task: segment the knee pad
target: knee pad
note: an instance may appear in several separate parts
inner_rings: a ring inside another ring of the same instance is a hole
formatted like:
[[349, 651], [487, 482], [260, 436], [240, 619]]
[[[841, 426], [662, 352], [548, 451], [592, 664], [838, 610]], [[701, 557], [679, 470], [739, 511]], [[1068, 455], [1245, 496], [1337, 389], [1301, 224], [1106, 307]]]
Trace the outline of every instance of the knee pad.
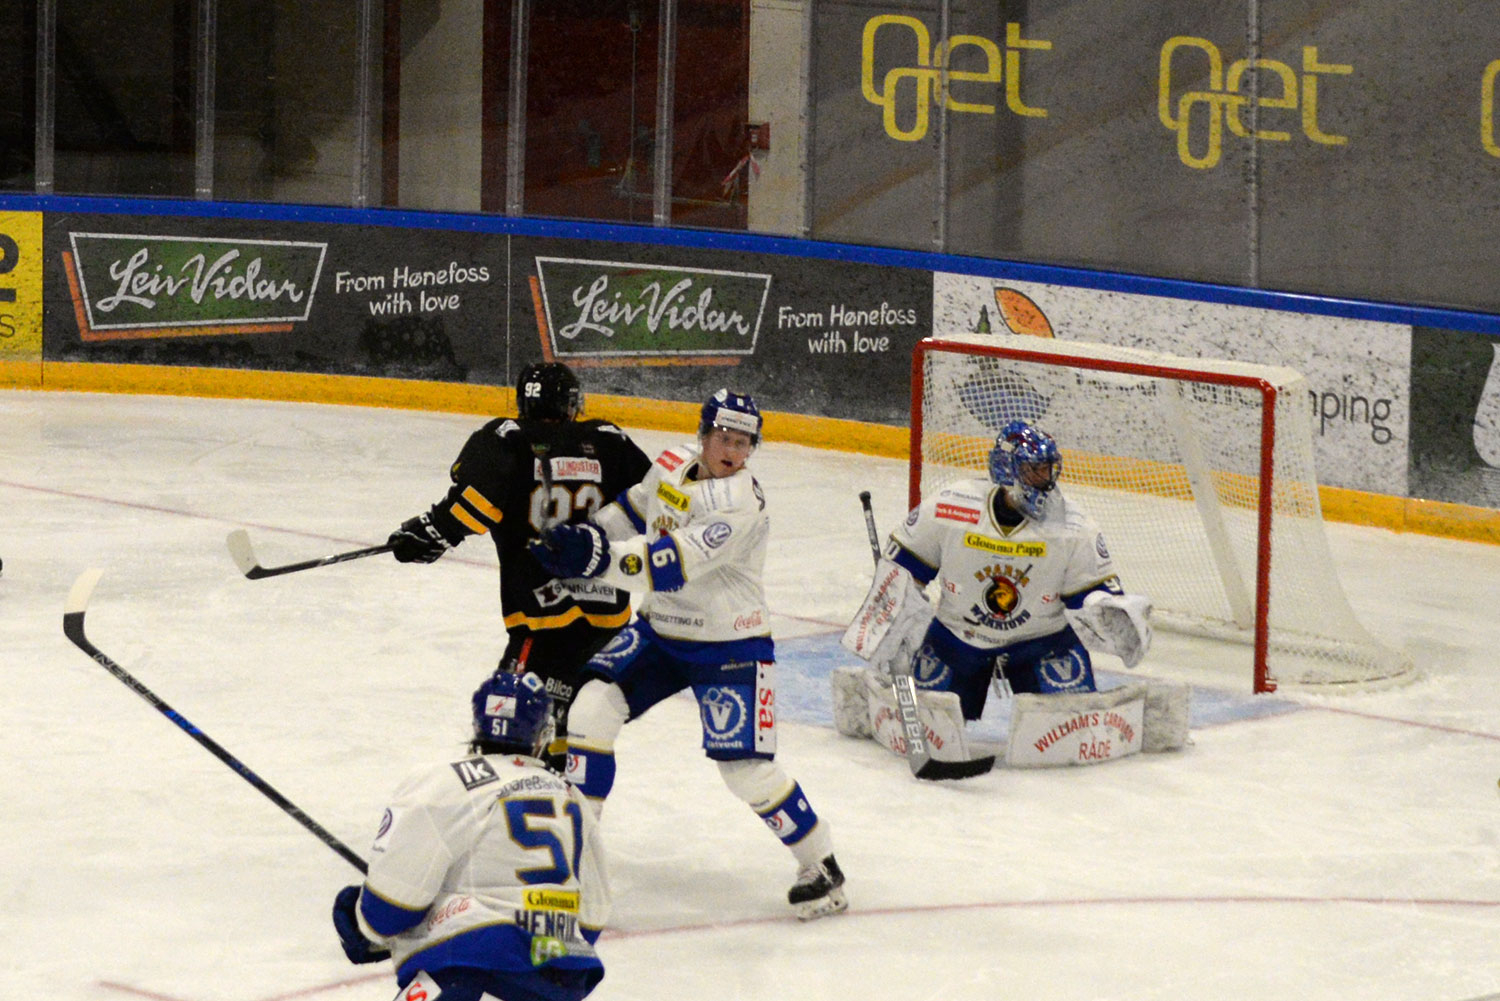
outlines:
[[795, 785], [775, 761], [764, 759], [739, 759], [717, 762], [721, 776], [729, 790], [758, 813], [785, 798]]
[[568, 714], [568, 743], [598, 750], [610, 750], [629, 715], [629, 709], [624, 695], [617, 685], [594, 678], [584, 684], [575, 697]]

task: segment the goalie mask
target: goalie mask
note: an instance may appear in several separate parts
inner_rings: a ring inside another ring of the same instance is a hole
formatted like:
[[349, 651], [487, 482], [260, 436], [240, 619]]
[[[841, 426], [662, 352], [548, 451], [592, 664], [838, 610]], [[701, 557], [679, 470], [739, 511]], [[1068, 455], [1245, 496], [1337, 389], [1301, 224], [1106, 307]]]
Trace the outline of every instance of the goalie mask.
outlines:
[[536, 419], [570, 421], [576, 418], [583, 408], [583, 394], [577, 377], [566, 365], [558, 362], [529, 364], [522, 372], [516, 386], [518, 413], [522, 420]]
[[998, 435], [989, 457], [989, 471], [992, 480], [1004, 490], [1007, 498], [1016, 510], [1031, 518], [1040, 519], [1045, 511], [1047, 499], [1056, 485], [1062, 466], [1060, 452], [1054, 439], [1047, 433], [1024, 421], [1016, 420], [1005, 425]]
[[750, 395], [733, 392], [727, 389], [720, 389], [704, 403], [700, 413], [700, 421], [698, 432], [699, 438], [707, 436], [715, 427], [744, 433], [750, 436], [752, 445], [759, 445], [762, 422], [762, 416], [756, 403]]
[[478, 750], [489, 753], [516, 753], [536, 756], [545, 748], [552, 736], [552, 700], [542, 680], [532, 672], [520, 674], [497, 672], [480, 685], [472, 697], [473, 719], [473, 745]]

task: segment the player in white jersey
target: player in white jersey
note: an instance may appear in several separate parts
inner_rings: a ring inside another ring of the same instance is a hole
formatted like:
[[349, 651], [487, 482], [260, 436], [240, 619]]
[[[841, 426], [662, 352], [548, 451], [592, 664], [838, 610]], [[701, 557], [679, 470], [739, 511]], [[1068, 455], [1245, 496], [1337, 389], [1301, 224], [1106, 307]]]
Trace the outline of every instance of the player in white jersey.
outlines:
[[496, 673], [473, 696], [474, 734], [468, 758], [415, 771], [399, 785], [380, 822], [365, 883], [344, 888], [337, 896], [332, 917], [347, 956], [357, 964], [392, 958], [402, 998], [422, 995], [440, 1001], [523, 998], [532, 1001], [579, 1001], [603, 979], [603, 966], [593, 947], [610, 910], [610, 896], [594, 814], [579, 791], [539, 760], [551, 736], [551, 699], [538, 675]]
[[[891, 535], [869, 595], [844, 638], [844, 644], [888, 674], [912, 672], [920, 690], [957, 693], [964, 720], [980, 718], [992, 678], [1002, 679], [1012, 692], [1048, 695], [1094, 692], [1096, 688], [1088, 646], [1119, 655], [1128, 667], [1135, 667], [1150, 645], [1149, 600], [1124, 593], [1097, 523], [1056, 487], [1063, 463], [1053, 437], [1021, 420], [1002, 428], [989, 456], [990, 480], [966, 480], [942, 488], [915, 508]], [[936, 610], [925, 602], [925, 586], [938, 581]]]
[[622, 726], [672, 695], [690, 687], [699, 701], [705, 754], [716, 763], [729, 790], [746, 802], [794, 854], [800, 871], [787, 897], [802, 920], [846, 910], [843, 876], [833, 856], [831, 836], [799, 786], [775, 761], [774, 649], [762, 579], [769, 528], [761, 486], [744, 466], [760, 440], [762, 418], [753, 398], [721, 389], [702, 406], [698, 441], [663, 451], [643, 480], [597, 514], [593, 524], [559, 526], [532, 550], [540, 562], [559, 577], [592, 577], [637, 594], [637, 618], [592, 659], [570, 715], [567, 775], [601, 808], [615, 778], [614, 744]]

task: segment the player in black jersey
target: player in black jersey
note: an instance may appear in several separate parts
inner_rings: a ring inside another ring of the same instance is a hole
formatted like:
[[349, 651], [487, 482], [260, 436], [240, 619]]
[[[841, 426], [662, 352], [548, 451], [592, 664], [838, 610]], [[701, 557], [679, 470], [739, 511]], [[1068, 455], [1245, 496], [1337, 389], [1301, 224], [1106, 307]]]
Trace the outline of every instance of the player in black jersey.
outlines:
[[445, 497], [424, 513], [406, 521], [388, 538], [398, 562], [432, 563], [470, 535], [492, 534], [501, 567], [501, 607], [508, 640], [498, 668], [507, 671], [531, 670], [541, 676], [554, 700], [557, 730], [550, 759], [561, 763], [567, 715], [584, 664], [630, 619], [629, 595], [591, 581], [559, 581], [542, 568], [527, 550], [526, 543], [554, 524], [583, 521], [644, 477], [651, 460], [619, 427], [601, 420], [579, 420], [584, 400], [577, 376], [562, 362], [532, 364], [522, 371], [517, 384], [518, 418], [493, 418], [469, 438], [450, 470], [452, 484]]

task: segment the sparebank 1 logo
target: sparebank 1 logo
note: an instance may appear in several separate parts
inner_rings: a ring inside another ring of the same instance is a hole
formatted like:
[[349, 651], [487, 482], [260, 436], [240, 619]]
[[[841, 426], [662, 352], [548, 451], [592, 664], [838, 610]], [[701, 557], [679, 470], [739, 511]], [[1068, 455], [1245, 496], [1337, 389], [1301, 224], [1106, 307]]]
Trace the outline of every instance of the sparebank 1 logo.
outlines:
[[768, 274], [604, 261], [536, 257], [536, 298], [544, 351], [559, 359], [598, 359], [601, 364], [617, 358], [621, 363], [657, 358], [692, 364], [734, 364], [754, 352], [772, 280]]
[[71, 251], [62, 254], [82, 340], [286, 332], [309, 317], [327, 247], [325, 243], [202, 237], [70, 232]]
[[[1290, 141], [1293, 132], [1287, 126], [1298, 125], [1303, 136], [1315, 143], [1333, 146], [1347, 144], [1348, 137], [1324, 132], [1319, 123], [1320, 84], [1325, 76], [1353, 74], [1353, 65], [1320, 62], [1317, 47], [1303, 47], [1300, 74], [1285, 62], [1262, 58], [1241, 58], [1226, 66], [1219, 48], [1207, 39], [1189, 36], [1174, 36], [1160, 49], [1158, 111], [1160, 122], [1176, 135], [1176, 151], [1182, 163], [1194, 169], [1210, 169], [1220, 164], [1226, 127], [1234, 136], [1259, 141]], [[1246, 107], [1253, 103], [1258, 109], [1254, 131], [1245, 124]], [[1207, 90], [1183, 90], [1184, 80], [1207, 81]]]
[[[930, 31], [920, 19], [905, 15], [887, 14], [870, 18], [863, 28], [861, 51], [861, 90], [865, 100], [882, 108], [882, 124], [887, 135], [902, 142], [917, 142], [929, 133], [931, 107], [940, 104], [952, 112], [991, 115], [997, 114], [994, 86], [1003, 83], [1006, 107], [1016, 116], [1047, 117], [1046, 108], [1026, 105], [1021, 96], [1021, 54], [1027, 50], [1051, 50], [1051, 41], [1022, 38], [1019, 23], [1007, 22], [1004, 52], [995, 41], [980, 35], [956, 34], [933, 44]], [[896, 65], [885, 69], [877, 84], [877, 64], [884, 53], [894, 53]], [[955, 54], [968, 48], [979, 54], [955, 58]]]

